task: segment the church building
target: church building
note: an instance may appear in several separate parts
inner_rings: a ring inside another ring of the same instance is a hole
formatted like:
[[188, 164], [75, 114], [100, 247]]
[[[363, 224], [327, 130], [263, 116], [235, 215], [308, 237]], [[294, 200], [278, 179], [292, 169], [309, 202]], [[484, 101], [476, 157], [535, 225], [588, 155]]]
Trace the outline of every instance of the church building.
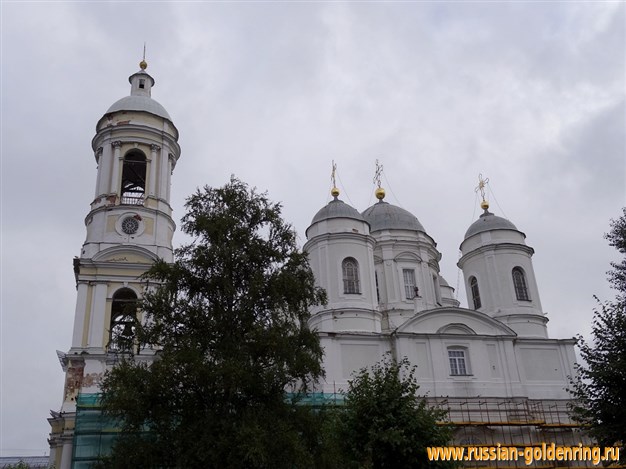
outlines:
[[[574, 340], [549, 338], [532, 262], [533, 248], [526, 244], [524, 232], [508, 220], [491, 212], [483, 195], [483, 214], [459, 238], [462, 256], [457, 264], [462, 271], [469, 308], [460, 307], [452, 288], [440, 274], [438, 246], [415, 215], [385, 201], [385, 192], [379, 183], [376, 203], [362, 212], [340, 200], [339, 190], [332, 188], [333, 199], [313, 215], [304, 246], [318, 285], [327, 291], [328, 303], [311, 310], [310, 328], [318, 330], [323, 348], [326, 377], [313, 397], [322, 401], [341, 400], [338, 390], [345, 389], [352, 373], [375, 363], [388, 354], [396, 358], [407, 357], [416, 367], [420, 390], [432, 405], [446, 409], [455, 428], [455, 441], [460, 444], [537, 444], [543, 441], [576, 445], [580, 439], [577, 426], [568, 419], [566, 386], [575, 366]], [[166, 110], [150, 96], [155, 80], [146, 72], [147, 62], [141, 61], [140, 70], [130, 76], [130, 95], [114, 103], [98, 121], [92, 147], [98, 168], [93, 201], [85, 219], [86, 237], [79, 257], [74, 259], [77, 296], [72, 342], [67, 352], [57, 352], [66, 379], [60, 411], [51, 411], [50, 462], [58, 469], [85, 469], [110, 447], [114, 434], [100, 418], [97, 403], [100, 380], [123, 350], [124, 339], [111, 346], [111, 338], [126, 339], [132, 347], [133, 325], [127, 306], [143, 296], [145, 285], [139, 278], [157, 258], [173, 261], [172, 237], [175, 227], [170, 204], [171, 175], [179, 158], [178, 131]], [[150, 360], [152, 355], [142, 353], [137, 359]]]

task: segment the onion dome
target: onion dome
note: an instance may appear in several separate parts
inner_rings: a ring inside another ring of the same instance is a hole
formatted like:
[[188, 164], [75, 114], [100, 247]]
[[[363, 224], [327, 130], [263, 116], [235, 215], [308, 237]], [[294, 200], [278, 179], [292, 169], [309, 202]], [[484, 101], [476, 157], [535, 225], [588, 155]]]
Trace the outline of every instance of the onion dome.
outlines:
[[464, 239], [468, 239], [470, 237], [479, 233], [494, 230], [512, 230], [519, 231], [513, 223], [506, 219], [495, 215], [484, 208], [484, 212], [468, 229], [465, 234]]

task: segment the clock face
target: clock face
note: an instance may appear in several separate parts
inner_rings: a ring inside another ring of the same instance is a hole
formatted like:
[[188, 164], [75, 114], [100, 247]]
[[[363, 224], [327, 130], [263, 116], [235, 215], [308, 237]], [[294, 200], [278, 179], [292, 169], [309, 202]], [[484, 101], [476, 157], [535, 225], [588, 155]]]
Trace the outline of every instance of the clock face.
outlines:
[[129, 235], [134, 234], [138, 231], [139, 227], [139, 221], [135, 218], [131, 216], [124, 219], [123, 219], [121, 224], [121, 228], [123, 232]]

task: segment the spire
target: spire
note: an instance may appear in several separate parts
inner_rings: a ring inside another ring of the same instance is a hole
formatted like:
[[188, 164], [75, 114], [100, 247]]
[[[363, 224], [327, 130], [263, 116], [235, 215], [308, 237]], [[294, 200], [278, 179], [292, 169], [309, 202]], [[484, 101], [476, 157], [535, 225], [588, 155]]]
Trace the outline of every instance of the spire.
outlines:
[[142, 61], [139, 63], [140, 69], [145, 71], [148, 65], [145, 59], [146, 51], [146, 44], [144, 41], [143, 56]]
[[383, 165], [379, 163], [378, 158], [375, 163], [376, 167], [375, 173], [373, 181], [377, 186], [375, 193], [376, 198], [381, 202], [382, 202], [385, 196], [385, 190], [381, 186], [381, 177], [383, 169]]

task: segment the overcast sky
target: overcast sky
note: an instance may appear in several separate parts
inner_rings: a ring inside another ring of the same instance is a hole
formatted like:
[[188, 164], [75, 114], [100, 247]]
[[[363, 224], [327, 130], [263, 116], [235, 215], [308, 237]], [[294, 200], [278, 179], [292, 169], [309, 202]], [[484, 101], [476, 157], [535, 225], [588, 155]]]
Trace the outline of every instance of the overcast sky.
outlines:
[[[442, 253], [442, 274], [454, 288], [458, 277], [458, 249], [467, 228], [479, 214], [474, 190], [479, 172], [490, 179], [492, 212], [510, 219], [527, 237], [527, 243], [535, 249], [534, 266], [551, 337], [561, 338], [589, 332], [595, 294], [604, 300], [612, 297], [605, 274], [616, 255], [603, 238], [611, 218], [618, 217], [625, 202], [625, 68], [625, 5], [620, 2], [556, 2], [284, 3], [2, 2], [2, 108], [1, 171], [2, 221], [0, 455], [47, 454], [48, 412], [61, 406], [64, 376], [54, 351], [69, 350], [76, 295], [72, 263], [85, 238], [84, 220], [94, 195], [96, 165], [91, 147], [96, 122], [113, 102], [131, 92], [127, 77], [137, 70], [145, 40], [149, 72], [157, 80], [151, 96], [166, 107], [179, 131], [182, 154], [173, 176], [172, 199], [176, 221], [182, 216], [184, 199], [200, 185], [222, 186], [232, 173], [284, 204], [284, 217], [295, 225], [303, 245], [305, 230], [316, 211], [329, 201], [331, 159], [339, 166], [341, 198], [362, 211], [374, 202], [372, 181], [376, 158], [384, 165], [387, 200], [416, 214]], [[467, 304], [464, 291], [458, 292], [463, 306]]]

